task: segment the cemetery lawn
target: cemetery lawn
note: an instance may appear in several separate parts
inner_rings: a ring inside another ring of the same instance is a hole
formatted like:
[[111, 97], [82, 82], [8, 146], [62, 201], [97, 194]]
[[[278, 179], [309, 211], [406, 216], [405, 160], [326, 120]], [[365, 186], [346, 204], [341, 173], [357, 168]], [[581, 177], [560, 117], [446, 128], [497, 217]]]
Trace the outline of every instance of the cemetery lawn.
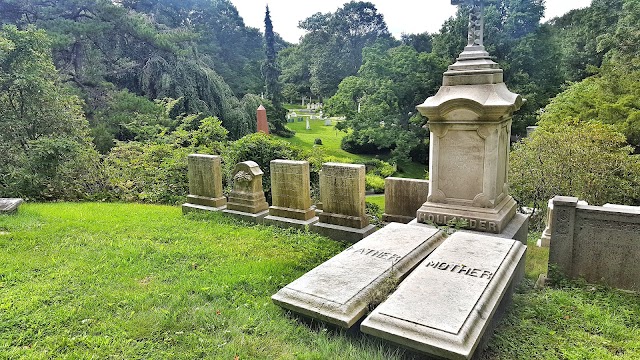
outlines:
[[[305, 115], [305, 121], [300, 122], [288, 123], [287, 127], [296, 132], [295, 136], [291, 138], [281, 138], [294, 145], [310, 151], [322, 151], [325, 156], [347, 159], [352, 162], [363, 162], [374, 158], [374, 156], [353, 154], [345, 151], [341, 148], [341, 140], [347, 133], [340, 131], [335, 128], [336, 120], [332, 120], [332, 126], [324, 126], [324, 120], [315, 119], [311, 120], [308, 114], [299, 113], [298, 115]], [[411, 178], [424, 179], [426, 174], [427, 166], [416, 163], [411, 163], [404, 166], [395, 176]], [[311, 130], [306, 130], [306, 119], [309, 118]], [[314, 141], [318, 138], [322, 140], [322, 145], [316, 145]], [[385, 161], [385, 156], [380, 158]]]
[[[130, 204], [81, 203], [33, 204], [26, 203], [15, 216], [0, 215], [0, 358], [65, 358], [286, 359], [411, 359], [414, 355], [355, 331], [345, 332], [302, 323], [271, 303], [270, 296], [287, 284], [348, 246], [316, 235], [261, 226], [248, 226], [217, 214], [193, 214], [183, 217], [179, 207]], [[484, 359], [640, 359], [640, 299], [638, 295], [572, 282], [561, 288], [533, 290], [532, 284], [546, 259], [547, 250], [529, 247], [526, 281], [514, 298], [514, 304], [490, 344]]]

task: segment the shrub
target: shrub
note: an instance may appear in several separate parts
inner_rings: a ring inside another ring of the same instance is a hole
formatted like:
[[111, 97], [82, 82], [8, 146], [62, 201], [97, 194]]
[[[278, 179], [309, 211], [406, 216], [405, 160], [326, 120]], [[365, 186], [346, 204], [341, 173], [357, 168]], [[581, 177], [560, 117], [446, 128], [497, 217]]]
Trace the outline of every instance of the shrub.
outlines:
[[[511, 155], [510, 181], [514, 198], [523, 206], [531, 206], [535, 209], [546, 210], [548, 200], [557, 195], [577, 197], [594, 205], [609, 203], [640, 205], [640, 157], [630, 155], [632, 150], [625, 142], [625, 136], [615, 131], [613, 126], [592, 122], [570, 122], [562, 124], [544, 124], [533, 133], [531, 137], [516, 145]], [[536, 226], [543, 227], [539, 221]]]
[[317, 138], [314, 140], [314, 144], [317, 145], [323, 145], [322, 140], [321, 138]]
[[376, 193], [384, 193], [385, 185], [385, 180], [381, 177], [377, 175], [373, 174], [367, 174], [365, 178], [366, 186], [366, 188], [372, 190]]

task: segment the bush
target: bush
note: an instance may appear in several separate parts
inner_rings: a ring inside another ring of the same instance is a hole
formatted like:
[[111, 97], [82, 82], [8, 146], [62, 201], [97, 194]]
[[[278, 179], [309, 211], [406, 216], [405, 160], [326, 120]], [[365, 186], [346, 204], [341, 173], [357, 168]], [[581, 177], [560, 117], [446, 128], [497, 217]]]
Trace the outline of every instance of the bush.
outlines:
[[367, 174], [365, 178], [366, 186], [367, 189], [372, 190], [376, 193], [384, 193], [385, 185], [385, 180], [381, 177], [377, 175], [373, 174]]
[[224, 173], [227, 185], [231, 185], [232, 172], [237, 163], [248, 161], [252, 161], [256, 162], [264, 173], [263, 178], [263, 187], [268, 201], [271, 202], [270, 162], [277, 159], [294, 160], [309, 160], [310, 154], [305, 151], [283, 140], [268, 136], [262, 133], [254, 133], [246, 136], [232, 143], [222, 152]]
[[372, 173], [381, 177], [384, 178], [391, 176], [397, 171], [396, 167], [384, 161], [377, 159], [372, 159], [364, 162], [364, 164], [367, 168], [367, 173]]
[[317, 145], [323, 145], [322, 140], [323, 139], [317, 138], [314, 140], [314, 144]]
[[[594, 205], [609, 203], [640, 205], [640, 157], [630, 155], [632, 148], [626, 145], [625, 136], [615, 131], [613, 126], [592, 122], [585, 123], [575, 122], [556, 125], [547, 123], [541, 126], [528, 138], [516, 145], [511, 155], [510, 181], [514, 198], [522, 205], [545, 211], [549, 199], [557, 195], [577, 197]], [[540, 221], [536, 226], [542, 228]]]
[[192, 153], [211, 153], [206, 148], [182, 147], [171, 144], [144, 144], [136, 142], [118, 144], [111, 151], [105, 159], [105, 168], [112, 191], [113, 200], [136, 201], [155, 203], [177, 204], [183, 202], [188, 191], [187, 156]]

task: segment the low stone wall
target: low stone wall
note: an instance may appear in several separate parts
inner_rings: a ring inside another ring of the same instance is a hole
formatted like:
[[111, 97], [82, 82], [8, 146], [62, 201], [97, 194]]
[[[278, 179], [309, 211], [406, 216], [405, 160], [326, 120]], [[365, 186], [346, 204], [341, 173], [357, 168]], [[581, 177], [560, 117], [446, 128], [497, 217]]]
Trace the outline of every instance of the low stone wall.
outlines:
[[553, 210], [549, 265], [549, 272], [558, 271], [565, 276], [573, 279], [582, 278], [591, 283], [600, 283], [617, 288], [640, 291], [640, 209], [614, 206], [599, 207], [579, 204], [578, 198], [557, 196], [553, 200]]

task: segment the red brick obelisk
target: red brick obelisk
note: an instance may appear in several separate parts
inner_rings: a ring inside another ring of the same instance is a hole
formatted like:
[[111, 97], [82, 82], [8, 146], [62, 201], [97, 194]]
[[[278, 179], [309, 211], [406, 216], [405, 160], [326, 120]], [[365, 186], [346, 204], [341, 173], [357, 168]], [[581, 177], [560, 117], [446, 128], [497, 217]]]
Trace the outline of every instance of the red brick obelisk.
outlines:
[[267, 116], [266, 110], [263, 105], [260, 105], [258, 109], [257, 110], [257, 132], [262, 132], [266, 134], [269, 134], [269, 130]]

